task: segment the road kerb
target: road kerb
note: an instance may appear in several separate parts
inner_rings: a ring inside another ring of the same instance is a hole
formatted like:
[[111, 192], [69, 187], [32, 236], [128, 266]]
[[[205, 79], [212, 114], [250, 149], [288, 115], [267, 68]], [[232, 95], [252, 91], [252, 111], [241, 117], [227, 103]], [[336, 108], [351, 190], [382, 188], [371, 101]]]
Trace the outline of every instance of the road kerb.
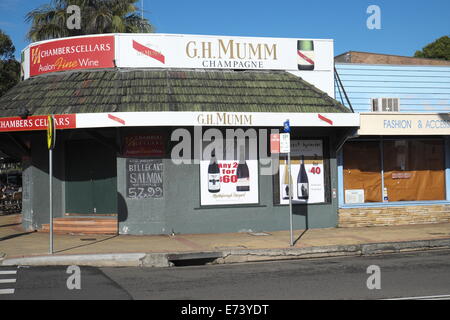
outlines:
[[[251, 262], [279, 260], [300, 259], [332, 257], [343, 256], [364, 256], [380, 254], [398, 253], [436, 249], [450, 249], [450, 238], [448, 239], [418, 240], [414, 241], [371, 243], [362, 244], [344, 245], [320, 246], [301, 248], [257, 249], [238, 249], [224, 250], [221, 255], [216, 251], [191, 252], [189, 253], [183, 252], [182, 255], [188, 257], [190, 253], [193, 258], [197, 259], [208, 256], [218, 256], [207, 264], [225, 264]], [[8, 258], [0, 259], [0, 266], [7, 266], [18, 265], [41, 266], [73, 265], [84, 266], [109, 267], [170, 267], [174, 265], [169, 258], [175, 254], [182, 254], [179, 252], [168, 252], [166, 253], [133, 253], [56, 255], [35, 256], [15, 258]]]
[[141, 260], [145, 258], [145, 253], [125, 253], [121, 254], [88, 254], [84, 255], [80, 254], [74, 255], [55, 255], [35, 256], [16, 258], [7, 258], [2, 261], [1, 265], [4, 266], [21, 265], [32, 266], [65, 266], [70, 265], [85, 266], [108, 267], [122, 266], [137, 267], [142, 265]]

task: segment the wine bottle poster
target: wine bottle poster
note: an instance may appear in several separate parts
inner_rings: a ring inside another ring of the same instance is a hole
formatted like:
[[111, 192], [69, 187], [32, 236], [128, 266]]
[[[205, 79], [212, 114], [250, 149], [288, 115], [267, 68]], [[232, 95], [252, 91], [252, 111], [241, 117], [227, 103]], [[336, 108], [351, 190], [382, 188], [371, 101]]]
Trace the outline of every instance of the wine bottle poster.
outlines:
[[[209, 159], [202, 160], [200, 164], [200, 178], [201, 200], [201, 205], [223, 205], [256, 204], [259, 202], [258, 179], [258, 161], [255, 155], [249, 156], [249, 150], [242, 146], [238, 149], [234, 143], [230, 146], [231, 150], [224, 149], [224, 153], [219, 155], [212, 151]], [[222, 159], [225, 155], [226, 160]]]
[[208, 169], [211, 161], [207, 160], [200, 162], [200, 178], [201, 200], [201, 205], [222, 205], [245, 204], [254, 204], [258, 203], [258, 164], [257, 160], [246, 160], [246, 164], [248, 168], [248, 173], [243, 177], [238, 177], [239, 160], [217, 160], [217, 165], [219, 169], [219, 181], [212, 186], [210, 180], [216, 180], [214, 173], [208, 173]]
[[280, 204], [289, 204], [289, 193], [292, 198], [292, 203], [296, 204], [307, 203], [321, 203], [325, 202], [324, 172], [323, 149], [323, 144], [322, 140], [291, 140], [291, 173], [292, 193], [289, 192], [287, 160], [287, 155], [280, 155], [279, 180], [280, 200]]

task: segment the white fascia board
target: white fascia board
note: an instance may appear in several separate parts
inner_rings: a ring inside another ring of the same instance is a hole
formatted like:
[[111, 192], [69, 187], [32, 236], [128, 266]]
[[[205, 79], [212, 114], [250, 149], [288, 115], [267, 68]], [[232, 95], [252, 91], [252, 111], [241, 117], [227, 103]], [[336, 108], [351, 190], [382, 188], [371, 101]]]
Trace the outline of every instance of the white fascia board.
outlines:
[[234, 126], [243, 127], [282, 127], [284, 122], [289, 119], [291, 127], [359, 127], [360, 123], [359, 113], [276, 113], [252, 112], [248, 113], [244, 112], [213, 112], [126, 112], [104, 113], [84, 113], [76, 114], [76, 128], [85, 128], [116, 127], [165, 126], [211, 126], [230, 127]]

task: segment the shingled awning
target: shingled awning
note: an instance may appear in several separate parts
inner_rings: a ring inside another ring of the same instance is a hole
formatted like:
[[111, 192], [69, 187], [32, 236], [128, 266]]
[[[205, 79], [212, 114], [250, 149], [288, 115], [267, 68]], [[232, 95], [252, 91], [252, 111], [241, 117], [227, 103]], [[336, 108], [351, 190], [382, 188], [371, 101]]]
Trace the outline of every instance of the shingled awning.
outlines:
[[286, 72], [245, 71], [171, 70], [133, 69], [109, 69], [107, 70], [64, 72], [35, 77], [22, 81], [0, 98], [0, 117], [16, 117], [21, 107], [28, 109], [32, 115], [122, 112], [182, 111], [187, 112], [201, 111], [234, 112], [281, 112], [304, 113], [314, 112], [331, 113], [350, 113], [346, 107], [302, 79]]

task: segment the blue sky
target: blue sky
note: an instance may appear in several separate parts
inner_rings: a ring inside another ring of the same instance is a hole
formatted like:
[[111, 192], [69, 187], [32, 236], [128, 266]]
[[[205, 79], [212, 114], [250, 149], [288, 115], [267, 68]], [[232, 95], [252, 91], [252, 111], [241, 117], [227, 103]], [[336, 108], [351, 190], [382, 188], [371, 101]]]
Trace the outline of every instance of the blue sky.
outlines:
[[[450, 0], [429, 0], [425, 1], [409, 0], [343, 0], [339, 1], [325, 0], [280, 0], [276, 1], [232, 0], [225, 1], [203, 0], [180, 1], [160, 0], [144, 0], [144, 16], [154, 24], [158, 33], [194, 34], [294, 38], [320, 38], [335, 39], [335, 55], [351, 50], [411, 56], [417, 50], [439, 37], [450, 34]], [[23, 21], [27, 12], [51, 0], [0, 0], [0, 28], [11, 37], [17, 50], [16, 55], [28, 44], [25, 38], [29, 25]], [[370, 15], [366, 11], [370, 5], [377, 5], [381, 10], [381, 30], [371, 30], [367, 28], [366, 22]], [[141, 5], [141, 0], [136, 4]]]

